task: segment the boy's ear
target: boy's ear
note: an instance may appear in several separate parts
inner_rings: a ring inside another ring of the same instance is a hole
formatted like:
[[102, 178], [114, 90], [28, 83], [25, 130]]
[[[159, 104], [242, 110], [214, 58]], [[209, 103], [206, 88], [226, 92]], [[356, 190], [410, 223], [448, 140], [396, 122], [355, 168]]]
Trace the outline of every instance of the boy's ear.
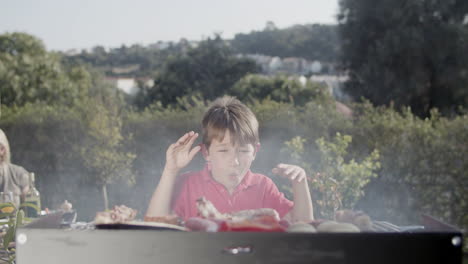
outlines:
[[257, 143], [256, 145], [255, 143], [255, 150], [254, 154], [256, 155], [259, 150], [261, 145], [259, 144], [261, 143]]
[[254, 146], [254, 152], [253, 157], [254, 155], [254, 161], [256, 157], [256, 155], [258, 152], [260, 147], [260, 143], [256, 143]]

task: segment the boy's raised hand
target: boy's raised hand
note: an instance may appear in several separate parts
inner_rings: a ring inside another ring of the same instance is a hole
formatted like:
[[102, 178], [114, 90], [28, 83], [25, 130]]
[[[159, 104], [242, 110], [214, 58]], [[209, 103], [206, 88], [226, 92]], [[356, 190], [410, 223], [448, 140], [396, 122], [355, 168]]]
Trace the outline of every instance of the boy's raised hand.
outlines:
[[284, 164], [280, 163], [274, 168], [272, 170], [273, 173], [289, 179], [293, 182], [302, 182], [304, 179], [304, 183], [306, 180], [306, 175], [305, 171], [301, 167], [294, 165], [288, 164]]
[[197, 146], [191, 149], [192, 146], [199, 134], [192, 131], [185, 134], [174, 143], [169, 146], [166, 152], [166, 169], [173, 172], [177, 172], [181, 169], [188, 165], [188, 164], [199, 151], [200, 151], [201, 147]]

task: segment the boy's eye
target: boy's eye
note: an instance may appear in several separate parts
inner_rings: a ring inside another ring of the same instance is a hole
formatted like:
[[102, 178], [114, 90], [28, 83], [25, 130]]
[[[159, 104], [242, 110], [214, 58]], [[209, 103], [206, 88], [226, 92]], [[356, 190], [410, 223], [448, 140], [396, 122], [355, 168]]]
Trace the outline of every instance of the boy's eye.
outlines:
[[225, 149], [219, 149], [218, 152], [227, 152], [227, 150]]
[[239, 152], [245, 153], [249, 153], [251, 151], [249, 150], [239, 150]]

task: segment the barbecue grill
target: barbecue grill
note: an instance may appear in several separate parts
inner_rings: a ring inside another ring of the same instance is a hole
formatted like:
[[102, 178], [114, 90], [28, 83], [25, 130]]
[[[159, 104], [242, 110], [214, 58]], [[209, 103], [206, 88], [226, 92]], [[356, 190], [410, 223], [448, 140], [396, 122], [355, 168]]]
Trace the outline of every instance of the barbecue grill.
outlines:
[[460, 231], [429, 216], [423, 216], [422, 225], [401, 227], [384, 221], [373, 221], [375, 232], [353, 233], [274, 233], [234, 232], [216, 233], [120, 229], [116, 230], [103, 230], [43, 229], [25, 228], [17, 230], [17, 260], [19, 264], [38, 263], [167, 263], [258, 263], [329, 263], [333, 264], [376, 263], [414, 263], [433, 264], [462, 263], [462, 235]]

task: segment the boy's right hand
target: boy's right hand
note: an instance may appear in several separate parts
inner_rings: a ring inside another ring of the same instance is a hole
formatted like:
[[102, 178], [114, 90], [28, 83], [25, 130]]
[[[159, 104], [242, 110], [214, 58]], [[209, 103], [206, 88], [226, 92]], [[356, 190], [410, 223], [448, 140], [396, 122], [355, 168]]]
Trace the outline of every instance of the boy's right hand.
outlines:
[[197, 146], [192, 149], [191, 148], [194, 142], [199, 134], [192, 131], [185, 134], [174, 143], [169, 146], [166, 152], [166, 161], [165, 170], [168, 170], [168, 172], [177, 173], [181, 169], [188, 165], [188, 164], [199, 151], [200, 151], [201, 147]]

